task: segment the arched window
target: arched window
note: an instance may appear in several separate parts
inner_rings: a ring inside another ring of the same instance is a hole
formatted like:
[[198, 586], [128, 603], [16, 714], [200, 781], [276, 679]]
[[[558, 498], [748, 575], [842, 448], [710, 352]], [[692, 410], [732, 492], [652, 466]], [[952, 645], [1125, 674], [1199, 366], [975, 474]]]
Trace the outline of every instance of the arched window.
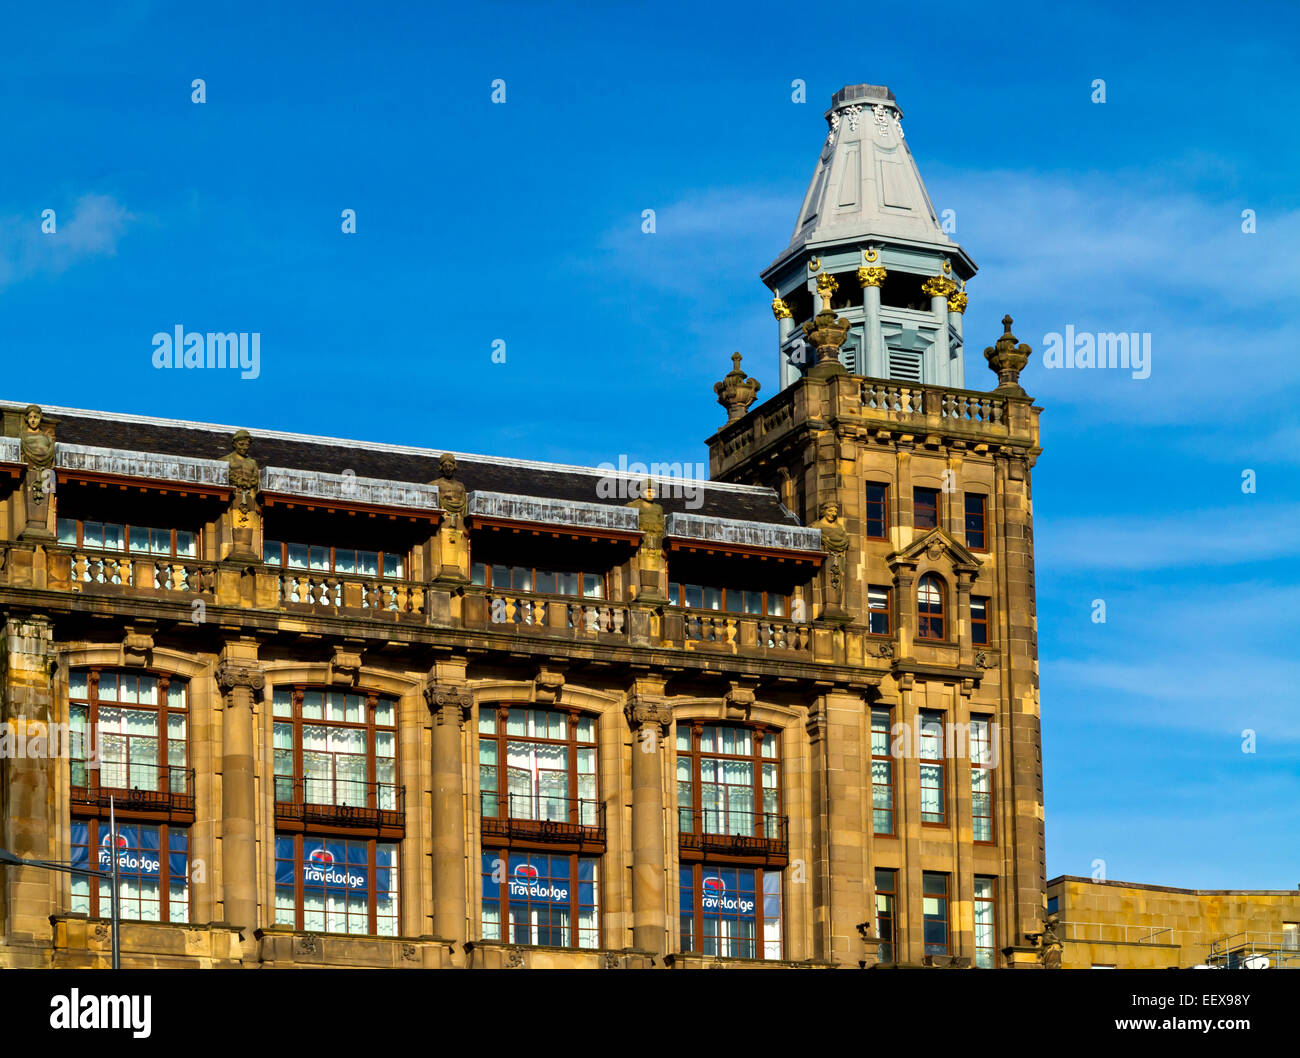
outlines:
[[597, 718], [569, 710], [482, 706], [479, 715], [479, 763], [482, 839], [482, 938], [520, 944], [597, 948], [600, 941], [599, 912], [600, 855], [604, 848], [604, 813], [597, 787]]
[[945, 589], [943, 581], [936, 574], [930, 573], [921, 578], [918, 587], [918, 639], [941, 640], [945, 638]]
[[782, 871], [788, 856], [787, 820], [782, 814], [779, 732], [737, 725], [682, 721], [676, 725], [676, 768], [679, 820], [679, 906], [682, 950], [737, 958], [778, 959], [782, 957]]
[[[193, 822], [193, 774], [187, 763], [188, 682], [182, 678], [137, 670], [78, 668], [69, 673], [70, 841], [72, 864], [104, 871], [111, 870], [114, 844], [109, 822], [110, 798], [116, 814], [120, 912], [125, 919], [184, 922], [189, 919], [188, 866], [189, 824]], [[110, 914], [111, 882], [102, 879], [93, 886], [89, 875], [72, 874], [71, 911], [96, 917]]]
[[288, 685], [275, 687], [272, 698], [274, 750], [275, 840], [275, 923], [299, 929], [334, 933], [398, 936], [399, 842], [404, 835], [404, 789], [399, 780], [396, 700], [370, 692]]

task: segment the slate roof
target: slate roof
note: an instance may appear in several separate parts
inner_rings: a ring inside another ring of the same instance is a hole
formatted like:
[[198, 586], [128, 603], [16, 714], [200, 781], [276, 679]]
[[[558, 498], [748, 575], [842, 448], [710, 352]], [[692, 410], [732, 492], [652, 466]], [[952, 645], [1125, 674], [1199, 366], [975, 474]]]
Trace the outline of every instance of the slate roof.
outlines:
[[[437, 461], [444, 449], [428, 449], [255, 429], [246, 425], [253, 438], [249, 454], [262, 465], [339, 474], [349, 469], [358, 477], [407, 482], [428, 482], [440, 476]], [[43, 411], [57, 421], [56, 438], [60, 442], [121, 450], [217, 459], [231, 451], [231, 438], [237, 427], [42, 405]], [[454, 452], [458, 465], [457, 477], [467, 489], [568, 501], [624, 506], [627, 498], [601, 498], [597, 493], [597, 482], [609, 475], [600, 469]], [[724, 483], [688, 481], [687, 485], [703, 488], [703, 506], [687, 508], [687, 498], [666, 490], [658, 498], [667, 513], [682, 512], [775, 525], [799, 525], [798, 520], [782, 505], [773, 489]], [[22, 411], [26, 404], [0, 400], [2, 409]]]

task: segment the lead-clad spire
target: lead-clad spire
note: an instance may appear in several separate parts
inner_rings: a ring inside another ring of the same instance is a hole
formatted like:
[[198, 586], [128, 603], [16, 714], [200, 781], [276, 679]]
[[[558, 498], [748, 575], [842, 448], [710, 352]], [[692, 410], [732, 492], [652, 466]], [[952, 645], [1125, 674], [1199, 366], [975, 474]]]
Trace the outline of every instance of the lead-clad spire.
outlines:
[[790, 244], [778, 260], [803, 248], [850, 240], [871, 238], [928, 245], [950, 254], [960, 250], [943, 230], [903, 134], [901, 109], [888, 87], [862, 84], [845, 87], [835, 94], [827, 114], [828, 134], [796, 221]]
[[[858, 375], [956, 387], [965, 384], [960, 320], [966, 304], [964, 282], [975, 274], [975, 265], [944, 228], [923, 183], [903, 133], [902, 112], [892, 92], [882, 85], [850, 85], [835, 93], [826, 115], [828, 131], [788, 246], [763, 273], [764, 282], [772, 291], [782, 347], [781, 384], [783, 389], [815, 365], [802, 325], [821, 311], [833, 311], [850, 326], [838, 357], [846, 369]], [[830, 302], [823, 302], [829, 276]]]

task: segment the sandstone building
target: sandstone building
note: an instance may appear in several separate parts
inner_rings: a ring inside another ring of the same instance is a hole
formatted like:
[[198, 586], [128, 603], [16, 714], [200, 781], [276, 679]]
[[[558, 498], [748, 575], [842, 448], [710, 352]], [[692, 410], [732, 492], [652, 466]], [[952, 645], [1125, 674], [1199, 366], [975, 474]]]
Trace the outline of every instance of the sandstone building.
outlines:
[[1300, 969], [1300, 890], [1193, 890], [1060, 875], [1047, 883], [1049, 933], [1060, 946], [1060, 968], [1162, 969], [1207, 966], [1232, 969]]
[[[1037, 967], [1045, 889], [1031, 493], [1039, 411], [1017, 381], [1030, 353], [1005, 326], [984, 351], [997, 388], [966, 390], [963, 318], [974, 263], [942, 230], [903, 137], [900, 109], [888, 89], [860, 84], [835, 93], [825, 142], [790, 243], [762, 276], [774, 296], [782, 388], [762, 403], [739, 358], [715, 388], [728, 420], [709, 441], [711, 481], [699, 488], [653, 473], [649, 486], [597, 470], [229, 427], [5, 402], [0, 452], [0, 683], [11, 746], [0, 766], [0, 847], [28, 859], [111, 866], [108, 801], [116, 810], [126, 966], [696, 967], [705, 965]], [[0, 870], [0, 965], [103, 966], [109, 950], [107, 883], [24, 865]]]

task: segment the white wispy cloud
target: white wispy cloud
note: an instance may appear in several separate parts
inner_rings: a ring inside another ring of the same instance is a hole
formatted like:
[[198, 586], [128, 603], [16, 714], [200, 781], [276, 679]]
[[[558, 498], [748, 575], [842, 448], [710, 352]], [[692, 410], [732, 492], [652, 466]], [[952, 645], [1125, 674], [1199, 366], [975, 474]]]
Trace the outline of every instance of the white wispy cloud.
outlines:
[[55, 231], [48, 234], [42, 230], [42, 218], [40, 209], [29, 215], [11, 215], [0, 219], [0, 289], [40, 274], [60, 274], [80, 262], [91, 258], [115, 255], [120, 240], [131, 223], [138, 219], [111, 196], [91, 193], [80, 196], [66, 213], [55, 207]]
[[1036, 562], [1041, 566], [1062, 570], [1110, 570], [1143, 572], [1168, 569], [1236, 566], [1300, 554], [1300, 533], [1294, 529], [1300, 522], [1300, 504], [1267, 504], [1260, 500], [1247, 519], [1240, 509], [1222, 508], [1146, 515], [1141, 510], [1114, 517], [1041, 520], [1036, 537]]

